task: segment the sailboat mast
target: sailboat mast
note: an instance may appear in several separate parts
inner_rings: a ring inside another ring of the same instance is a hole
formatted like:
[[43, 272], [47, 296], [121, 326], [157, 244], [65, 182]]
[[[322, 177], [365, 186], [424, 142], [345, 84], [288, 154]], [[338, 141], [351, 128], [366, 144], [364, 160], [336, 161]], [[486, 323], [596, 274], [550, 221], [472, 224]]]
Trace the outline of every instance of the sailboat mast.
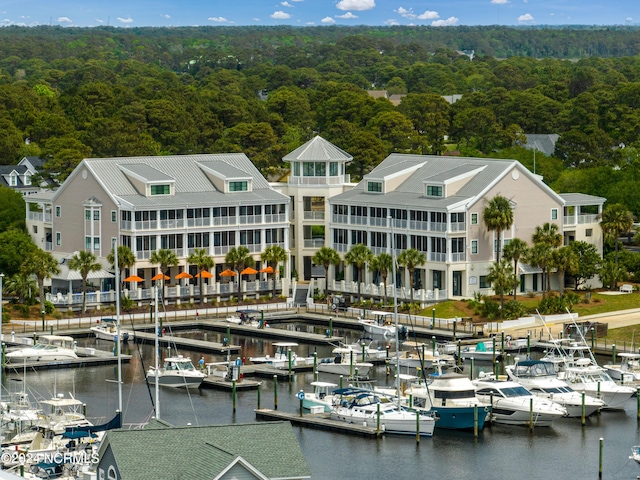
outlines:
[[117, 239], [114, 243], [115, 272], [116, 294], [116, 322], [117, 328], [116, 333], [117, 363], [118, 400], [119, 411], [122, 415], [123, 402], [122, 381], [121, 343], [121, 332], [120, 309], [120, 297], [121, 293], [120, 280], [120, 268], [118, 258], [118, 246]]
[[156, 283], [155, 288], [155, 400], [156, 418], [160, 419], [159, 389], [159, 363], [158, 359], [159, 351], [158, 312], [158, 287]]
[[394, 227], [392, 216], [388, 216], [387, 218], [391, 226], [391, 239], [390, 243], [392, 260], [392, 268], [393, 284], [394, 288], [393, 293], [393, 308], [395, 329], [396, 371], [396, 393], [399, 408], [401, 403], [400, 394], [400, 385], [399, 362], [399, 327], [398, 316], [396, 278], [396, 255], [394, 242], [395, 238]]

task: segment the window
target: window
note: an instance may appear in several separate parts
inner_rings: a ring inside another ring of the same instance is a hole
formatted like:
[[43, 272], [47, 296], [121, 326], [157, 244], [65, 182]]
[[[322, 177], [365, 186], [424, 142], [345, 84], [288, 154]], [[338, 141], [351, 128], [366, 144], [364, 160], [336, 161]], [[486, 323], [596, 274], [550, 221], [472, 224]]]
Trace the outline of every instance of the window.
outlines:
[[98, 237], [94, 237], [93, 240], [93, 249], [96, 250], [100, 250], [100, 238]]
[[61, 232], [56, 232], [55, 236], [56, 246], [61, 246]]
[[96, 221], [100, 221], [100, 211], [98, 210], [93, 210], [93, 220]]
[[586, 229], [585, 232], [585, 236], [587, 237], [591, 237], [593, 232], [593, 230], [591, 229]]
[[25, 175], [24, 182], [25, 185], [31, 185], [31, 175], [27, 175], [29, 174]]
[[112, 210], [111, 213], [111, 221], [112, 223], [116, 223], [117, 221], [117, 212], [114, 210]]
[[16, 186], [17, 184], [17, 176], [15, 175], [11, 175], [10, 178], [10, 185], [12, 186]]
[[478, 240], [471, 240], [471, 254], [478, 254]]
[[553, 208], [552, 210], [551, 208], [551, 220], [557, 220], [558, 218], [558, 210], [557, 208]]
[[55, 209], [55, 216], [59, 218], [61, 217], [61, 208], [60, 206], [56, 206]]
[[243, 191], [248, 191], [248, 182], [246, 181], [231, 181], [233, 182], [229, 182], [229, 190], [230, 192]]
[[88, 221], [91, 219], [91, 210], [89, 209], [85, 209], [85, 220]]
[[487, 276], [480, 276], [479, 279], [479, 287], [482, 288], [491, 288], [491, 283], [487, 281]]
[[477, 225], [478, 223], [478, 213], [471, 213], [471, 224], [473, 225]]
[[432, 185], [427, 185], [427, 196], [436, 197], [442, 197], [443, 195], [443, 188], [442, 186]]
[[92, 243], [91, 241], [91, 237], [87, 236], [86, 238], [85, 236], [85, 250], [91, 250]]
[[118, 477], [116, 471], [114, 467], [110, 465], [107, 472], [107, 479], [110, 480], [118, 480]]
[[382, 182], [376, 181], [369, 181], [367, 184], [367, 191], [369, 192], [378, 193], [382, 193]]
[[150, 188], [150, 195], [169, 195], [170, 193], [170, 185], [168, 184], [160, 184], [156, 185], [151, 185]]
[[293, 175], [296, 176], [300, 176], [300, 163], [296, 162], [294, 162], [293, 165]]
[[33, 233], [36, 234], [37, 234], [38, 231], [37, 226], [38, 225], [34, 225], [33, 228]]
[[336, 162], [330, 162], [330, 170], [329, 175], [332, 176], [338, 176], [338, 163]]

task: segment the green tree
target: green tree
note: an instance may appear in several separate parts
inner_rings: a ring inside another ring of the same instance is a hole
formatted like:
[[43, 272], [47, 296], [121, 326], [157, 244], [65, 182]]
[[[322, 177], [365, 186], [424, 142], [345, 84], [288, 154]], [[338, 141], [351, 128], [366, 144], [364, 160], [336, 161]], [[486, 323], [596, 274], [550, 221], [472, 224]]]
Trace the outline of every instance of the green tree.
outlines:
[[574, 252], [578, 259], [576, 268], [571, 270], [567, 270], [568, 274], [574, 277], [575, 281], [575, 290], [579, 290], [581, 286], [586, 284], [587, 281], [595, 276], [599, 271], [602, 260], [595, 246], [583, 241], [574, 241], [567, 246]]
[[286, 261], [287, 257], [286, 251], [279, 245], [268, 245], [265, 249], [261, 254], [262, 261], [266, 262], [269, 267], [270, 265], [273, 269], [272, 277], [273, 283], [273, 291], [272, 296], [275, 297], [276, 293], [276, 272], [277, 272], [279, 263]]
[[24, 260], [29, 258], [37, 248], [29, 234], [22, 230], [12, 228], [0, 232], [0, 271], [6, 275], [11, 276], [17, 274], [21, 270]]
[[531, 266], [540, 268], [542, 270], [543, 280], [543, 298], [545, 297], [548, 286], [548, 270], [553, 261], [553, 247], [546, 243], [536, 243], [529, 251], [526, 262], [527, 261]]
[[18, 303], [25, 304], [25, 299], [29, 302], [32, 300], [38, 288], [37, 282], [33, 280], [32, 276], [24, 272], [19, 272], [12, 275], [5, 279], [3, 283], [3, 292], [8, 295], [13, 295], [18, 297]]
[[517, 294], [517, 289], [519, 284], [518, 265], [519, 261], [527, 256], [529, 249], [528, 243], [518, 238], [514, 238], [504, 247], [503, 254], [503, 258], [512, 261], [514, 266], [513, 272], [516, 283], [513, 288], [514, 292], [514, 300], [516, 300]]
[[[322, 246], [324, 247], [319, 248], [313, 256], [312, 260], [315, 265], [322, 265], [325, 271], [325, 295], [327, 294], [329, 283], [329, 269], [331, 265], [335, 266], [339, 265], [341, 260], [339, 255], [337, 251], [327, 246]], [[329, 302], [328, 295], [327, 297], [327, 302]]]
[[633, 225], [634, 219], [632, 213], [622, 204], [609, 204], [603, 210], [600, 224], [605, 237], [608, 237], [614, 241], [615, 245], [615, 260], [617, 266], [618, 264], [618, 249], [619, 237], [621, 233], [629, 231]]
[[493, 290], [500, 296], [501, 313], [504, 308], [504, 295], [512, 290], [517, 282], [517, 278], [513, 271], [512, 263], [508, 260], [504, 259], [498, 262], [494, 262], [491, 266], [487, 277], [487, 281], [491, 282]]
[[553, 248], [558, 248], [562, 243], [562, 235], [559, 231], [558, 224], [546, 222], [541, 226], [536, 226], [534, 234], [532, 236], [532, 240], [534, 244], [539, 243], [543, 243]]
[[115, 271], [117, 269], [119, 273], [119, 278], [120, 282], [123, 282], [125, 269], [129, 269], [134, 266], [136, 262], [136, 258], [130, 247], [126, 245], [119, 245], [117, 250], [118, 256], [118, 266], [115, 265], [115, 252], [113, 247], [107, 256], [107, 260], [111, 265], [112, 269]]
[[215, 265], [215, 261], [208, 253], [206, 249], [202, 248], [197, 248], [188, 256], [187, 261], [189, 263], [196, 266], [198, 271], [198, 283], [200, 295], [200, 304], [204, 304], [204, 298], [203, 277], [202, 272], [205, 270], [210, 271]]
[[60, 273], [59, 262], [54, 258], [52, 254], [41, 249], [37, 249], [26, 258], [23, 264], [23, 273], [28, 274], [35, 275], [39, 292], [40, 308], [41, 312], [45, 312], [45, 302], [44, 281]]
[[363, 269], [370, 263], [373, 258], [373, 253], [366, 245], [362, 244], [353, 245], [345, 255], [344, 260], [346, 264], [356, 267], [358, 276], [357, 280], [358, 288], [358, 301], [362, 303], [361, 290], [361, 285], [364, 280]]
[[502, 232], [511, 227], [514, 221], [514, 216], [512, 207], [510, 202], [505, 196], [497, 195], [490, 200], [483, 211], [483, 220], [488, 230], [495, 232], [497, 241], [496, 244], [496, 262], [500, 262], [501, 254]]
[[607, 259], [603, 261], [598, 273], [603, 284], [603, 286], [612, 290], [617, 290], [617, 283], [625, 278], [624, 272], [620, 266], [610, 259]]
[[15, 228], [24, 231], [26, 230], [25, 219], [25, 203], [21, 193], [11, 188], [0, 185], [0, 233], [11, 228]]
[[387, 280], [389, 273], [393, 268], [393, 258], [390, 254], [385, 252], [381, 252], [372, 259], [371, 264], [371, 268], [378, 271], [383, 280], [384, 288], [384, 303], [387, 304]]
[[255, 265], [255, 261], [251, 255], [249, 249], [244, 246], [239, 246], [233, 248], [228, 251], [225, 257], [225, 262], [232, 270], [236, 271], [238, 278], [238, 289], [239, 293], [238, 298], [242, 299], [242, 279], [240, 273], [243, 270], [247, 267], [252, 267]]
[[97, 260], [97, 257], [92, 252], [86, 251], [80, 251], [71, 257], [68, 263], [68, 266], [70, 270], [78, 271], [80, 273], [82, 280], [83, 299], [82, 312], [86, 313], [86, 299], [87, 279], [89, 274], [93, 272], [97, 272], [101, 270], [102, 266]]
[[397, 263], [407, 269], [409, 273], [410, 281], [411, 301], [413, 304], [413, 290], [414, 290], [416, 281], [414, 277], [414, 274], [416, 267], [424, 265], [426, 261], [426, 255], [422, 252], [414, 248], [410, 248], [403, 251], [397, 256]]
[[564, 246], [554, 250], [552, 254], [552, 264], [556, 269], [558, 275], [560, 296], [564, 294], [565, 274], [567, 272], [577, 271], [579, 259], [574, 250], [573, 250], [568, 246]]
[[165, 280], [165, 276], [168, 275], [168, 271], [170, 267], [178, 265], [178, 258], [176, 254], [171, 250], [167, 249], [160, 249], [151, 253], [149, 261], [153, 264], [159, 265], [159, 269], [161, 274], [163, 275], [162, 280], [162, 289], [164, 292]]

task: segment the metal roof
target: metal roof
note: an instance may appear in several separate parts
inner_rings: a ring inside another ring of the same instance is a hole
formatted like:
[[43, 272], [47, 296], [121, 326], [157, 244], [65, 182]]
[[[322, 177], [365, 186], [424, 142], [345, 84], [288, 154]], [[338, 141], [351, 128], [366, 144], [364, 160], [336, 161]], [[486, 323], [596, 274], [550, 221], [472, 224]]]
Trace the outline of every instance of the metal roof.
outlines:
[[283, 161], [287, 162], [296, 160], [307, 161], [326, 161], [330, 160], [337, 161], [351, 161], [354, 157], [343, 150], [319, 136], [317, 136], [283, 157]]
[[606, 198], [580, 193], [562, 193], [558, 195], [560, 195], [565, 201], [567, 205], [586, 205], [603, 204], [606, 202]]
[[124, 166], [120, 164], [120, 168], [125, 171], [129, 171], [143, 178], [147, 181], [155, 182], [162, 181], [173, 181], [173, 178], [166, 174], [154, 168], [147, 164], [132, 164]]

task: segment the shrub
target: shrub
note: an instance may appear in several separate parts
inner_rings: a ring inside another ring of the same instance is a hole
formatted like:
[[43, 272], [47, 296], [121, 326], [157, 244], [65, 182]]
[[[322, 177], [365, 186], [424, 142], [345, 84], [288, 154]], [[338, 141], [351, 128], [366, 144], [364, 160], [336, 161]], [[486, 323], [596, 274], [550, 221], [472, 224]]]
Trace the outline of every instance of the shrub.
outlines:
[[521, 303], [515, 300], [511, 300], [505, 303], [504, 308], [502, 312], [502, 319], [507, 320], [516, 319], [528, 315], [529, 313], [528, 309]]
[[51, 302], [49, 301], [45, 301], [44, 304], [45, 313], [47, 314], [51, 314], [53, 313], [55, 309], [55, 305]]

